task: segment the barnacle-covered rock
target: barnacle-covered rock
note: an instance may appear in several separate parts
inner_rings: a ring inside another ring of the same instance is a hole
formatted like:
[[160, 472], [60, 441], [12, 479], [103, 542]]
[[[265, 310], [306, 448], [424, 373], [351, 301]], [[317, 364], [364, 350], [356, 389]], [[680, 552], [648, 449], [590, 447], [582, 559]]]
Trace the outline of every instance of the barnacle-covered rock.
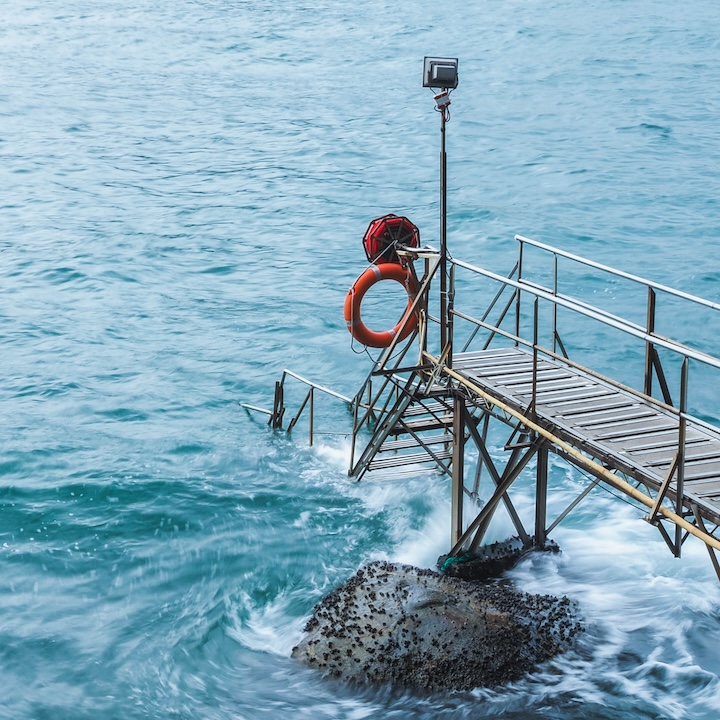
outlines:
[[530, 595], [503, 584], [480, 584], [415, 567], [377, 561], [366, 566], [319, 603], [307, 625], [305, 637], [293, 650], [293, 657], [332, 676], [355, 682], [388, 683], [430, 691], [493, 686], [513, 680], [569, 647], [573, 636], [581, 629], [570, 600], [546, 595]]

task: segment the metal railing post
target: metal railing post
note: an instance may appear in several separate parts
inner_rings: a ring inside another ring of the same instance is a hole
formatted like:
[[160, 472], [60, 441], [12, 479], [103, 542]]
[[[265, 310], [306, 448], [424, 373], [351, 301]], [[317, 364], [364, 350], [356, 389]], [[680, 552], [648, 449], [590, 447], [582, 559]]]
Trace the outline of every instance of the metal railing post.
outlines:
[[[557, 323], [558, 307], [557, 303], [553, 303], [553, 311], [552, 346], [553, 352], [557, 352], [557, 337], [558, 339]], [[557, 298], [558, 288], [558, 258], [557, 253], [553, 253], [553, 295]]]
[[[676, 486], [676, 513], [683, 517], [684, 495], [685, 452], [687, 428], [688, 380], [688, 373], [689, 359], [685, 357], [681, 366], [679, 419], [678, 432], [677, 469]], [[682, 529], [676, 525], [675, 545], [676, 549], [676, 556], [680, 558], [682, 539]]]
[[284, 379], [284, 374], [283, 379], [275, 382], [275, 392], [274, 396], [273, 409], [270, 420], [270, 424], [273, 429], [282, 429], [282, 422], [285, 409], [284, 408], [284, 387], [283, 383]]
[[[644, 393], [649, 396], [652, 396], [652, 385], [653, 359], [654, 345], [649, 339], [646, 343], [644, 383]], [[648, 287], [647, 312], [646, 331], [648, 335], [653, 335], [655, 327], [655, 317], [656, 295], [655, 291], [652, 287]]]
[[[516, 296], [516, 305], [515, 310], [516, 314], [515, 323], [515, 334], [517, 338], [521, 336], [520, 330], [521, 320], [521, 291], [518, 285]], [[518, 271], [517, 276], [517, 282], [522, 283], [523, 259], [524, 242], [519, 239], [519, 254], [517, 264]]]
[[314, 387], [310, 387], [309, 408], [309, 444], [311, 448], [313, 444], [314, 417]]
[[452, 368], [453, 352], [454, 322], [453, 316], [455, 288], [455, 265], [451, 263], [450, 270], [450, 281], [448, 298], [447, 319], [447, 341], [449, 349], [447, 355], [446, 366]]
[[354, 466], [354, 459], [356, 448], [358, 430], [358, 419], [361, 402], [361, 398], [357, 395], [353, 405], [353, 427], [351, 440], [350, 461], [348, 472], [349, 474]]
[[533, 353], [532, 376], [532, 396], [530, 408], [531, 415], [535, 413], [537, 394], [537, 372], [539, 341], [539, 298], [536, 297], [534, 303], [533, 332]]

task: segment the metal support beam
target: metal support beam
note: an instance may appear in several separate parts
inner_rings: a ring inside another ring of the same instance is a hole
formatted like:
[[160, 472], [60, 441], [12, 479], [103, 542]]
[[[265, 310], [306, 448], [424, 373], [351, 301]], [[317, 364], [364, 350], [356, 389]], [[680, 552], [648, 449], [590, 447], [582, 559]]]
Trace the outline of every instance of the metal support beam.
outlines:
[[582, 491], [557, 517], [546, 530], [546, 535], [548, 535], [575, 509], [600, 482], [601, 481], [597, 478], [591, 482], [589, 486]]
[[667, 472], [661, 487], [657, 494], [651, 510], [645, 519], [652, 524], [657, 525], [659, 521], [658, 511], [667, 493], [671, 481], [678, 467], [679, 454], [677, 451]]
[[[482, 432], [478, 435], [476, 429], [475, 441], [478, 448], [485, 447], [491, 414], [487, 411], [483, 411], [482, 428]], [[482, 453], [478, 458], [475, 474], [474, 484], [470, 496], [477, 501], [484, 462], [484, 459]], [[473, 427], [471, 425], [471, 433]]]
[[546, 541], [547, 504], [549, 452], [546, 446], [541, 446], [538, 451], [537, 456], [536, 487], [535, 516], [535, 547], [540, 549], [544, 548]]
[[451, 545], [455, 545], [458, 541], [462, 534], [463, 516], [464, 483], [464, 455], [466, 414], [465, 400], [462, 395], [457, 394], [454, 399], [453, 430], [452, 484], [451, 537]]
[[[507, 497], [507, 492], [532, 457], [536, 453], [536, 448], [532, 447], [520, 458], [521, 448], [514, 450], [506, 467], [500, 484], [484, 509], [488, 510], [485, 517], [478, 524], [475, 534], [469, 547], [469, 552], [475, 552], [482, 542], [500, 501]], [[528, 546], [528, 539], [526, 533], [522, 545]]]

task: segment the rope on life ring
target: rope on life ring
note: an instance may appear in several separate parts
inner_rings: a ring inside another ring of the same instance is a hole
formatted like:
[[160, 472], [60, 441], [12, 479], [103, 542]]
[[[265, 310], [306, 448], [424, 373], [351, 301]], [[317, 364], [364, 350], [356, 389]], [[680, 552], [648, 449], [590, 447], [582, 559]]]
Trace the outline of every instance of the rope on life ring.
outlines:
[[[388, 347], [398, 333], [403, 322], [408, 318], [407, 323], [399, 336], [399, 341], [404, 340], [415, 330], [418, 320], [416, 311], [409, 317], [413, 303], [418, 291], [417, 284], [411, 271], [397, 263], [384, 263], [378, 265], [372, 264], [358, 277], [346, 296], [344, 307], [344, 315], [349, 332], [359, 342], [368, 347], [379, 348]], [[398, 281], [406, 289], [408, 296], [408, 303], [407, 308], [401, 319], [391, 330], [380, 332], [371, 330], [362, 322], [360, 307], [365, 294], [375, 283], [387, 279]]]

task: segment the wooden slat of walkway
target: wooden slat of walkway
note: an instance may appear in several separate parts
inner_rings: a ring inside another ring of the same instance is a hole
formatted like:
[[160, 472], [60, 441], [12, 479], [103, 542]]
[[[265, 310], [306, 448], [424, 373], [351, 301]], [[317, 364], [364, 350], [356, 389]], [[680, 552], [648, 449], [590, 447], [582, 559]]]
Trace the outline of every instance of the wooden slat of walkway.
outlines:
[[[614, 461], [615, 466], [657, 489], [670, 468], [678, 448], [678, 416], [630, 393], [555, 360], [539, 356], [536, 370], [535, 413], [544, 425], [585, 453], [600, 459]], [[457, 354], [453, 358], [453, 369], [511, 407], [523, 412], [530, 404], [533, 397], [532, 352], [522, 348], [511, 347]], [[720, 432], [687, 423], [684, 493], [688, 500], [697, 504], [703, 516], [714, 523], [720, 523]], [[674, 495], [674, 483], [670, 484], [670, 496]]]

